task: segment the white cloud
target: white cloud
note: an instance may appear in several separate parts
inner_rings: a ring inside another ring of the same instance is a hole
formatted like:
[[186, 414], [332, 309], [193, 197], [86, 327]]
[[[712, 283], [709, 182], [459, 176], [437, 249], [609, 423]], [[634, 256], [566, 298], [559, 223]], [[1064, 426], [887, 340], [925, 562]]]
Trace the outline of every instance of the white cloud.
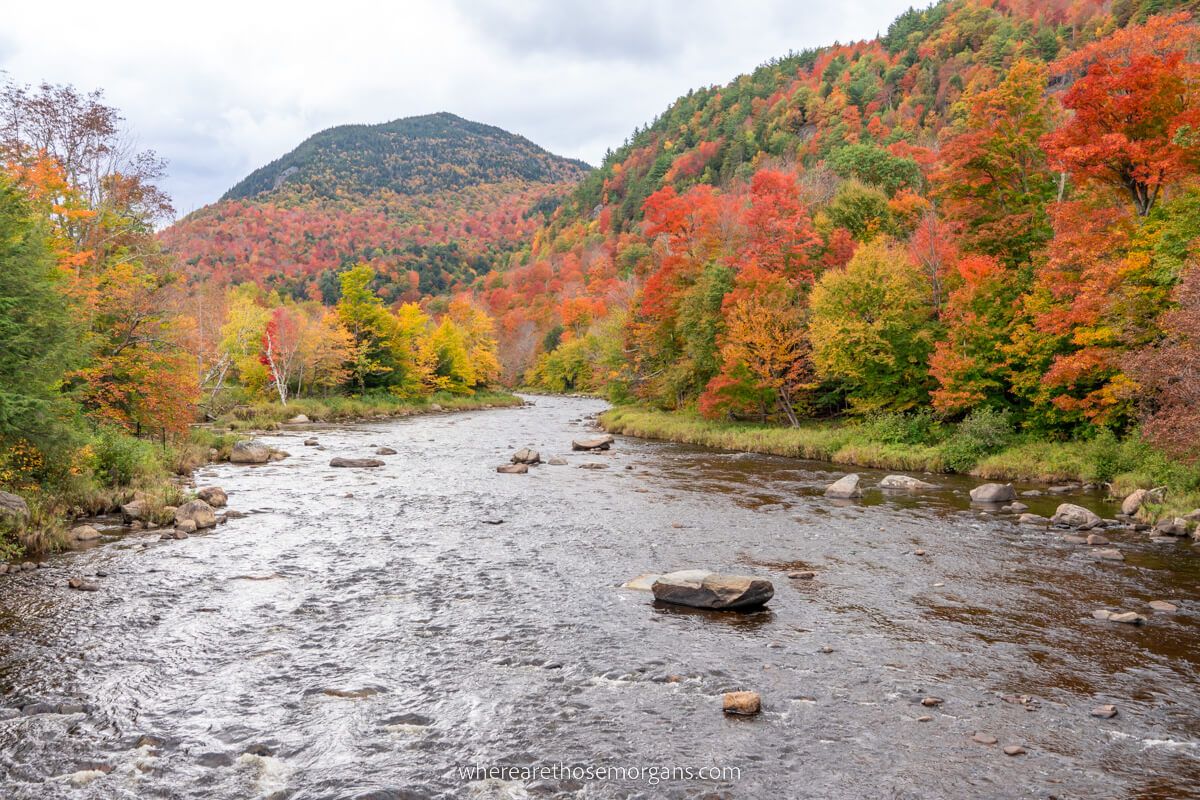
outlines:
[[417, 0], [399, 3], [346, 0], [336, 3], [222, 1], [186, 5], [138, 0], [116, 4], [61, 0], [48, 18], [47, 6], [23, 3], [7, 10], [0, 46], [0, 68], [18, 83], [72, 83], [82, 90], [104, 88], [108, 102], [121, 109], [140, 143], [169, 159], [171, 176], [166, 185], [182, 213], [209, 202], [253, 169], [285, 153], [309, 135], [330, 126], [445, 111], [512, 130], [557, 153], [597, 163], [607, 147], [614, 146], [690, 88], [724, 82], [766, 60], [791, 50], [875, 36], [912, 0], [852, 0], [836, 5], [778, 0], [690, 0], [558, 2], [551, 0]]

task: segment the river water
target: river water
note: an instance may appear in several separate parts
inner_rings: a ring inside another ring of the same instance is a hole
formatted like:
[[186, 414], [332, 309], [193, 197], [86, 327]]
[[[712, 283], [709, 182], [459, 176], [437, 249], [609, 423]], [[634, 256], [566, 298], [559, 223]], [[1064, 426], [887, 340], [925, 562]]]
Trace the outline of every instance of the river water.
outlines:
[[[52, 560], [50, 568], [0, 579], [0, 708], [0, 780], [5, 798], [523, 798], [1189, 797], [1200, 787], [1200, 554], [1187, 543], [1150, 543], [1145, 533], [1105, 532], [1127, 556], [1124, 562], [1097, 560], [1087, 546], [968, 507], [969, 480], [934, 477], [942, 489], [916, 497], [886, 498], [871, 488], [861, 502], [828, 502], [819, 492], [841, 472], [829, 465], [620, 438], [608, 454], [570, 454], [570, 439], [586, 434], [600, 401], [538, 397], [530, 407], [291, 431], [267, 438], [293, 457], [261, 467], [218, 466], [198, 474], [198, 485], [221, 485], [244, 517], [183, 541], [159, 541], [156, 533], [129, 534]], [[637, 574], [695, 567], [770, 577], [777, 590], [766, 611], [718, 615], [655, 606], [648, 594], [619, 587]], [[524, 445], [567, 458], [568, 466], [539, 466], [523, 477], [493, 471]], [[720, 712], [723, 691], [761, 691], [763, 714], [731, 719]], [[330, 469], [331, 456], [370, 456], [377, 444], [398, 450], [379, 470]], [[1150, 618], [1141, 628], [1093, 620], [1095, 607], [1138, 610]], [[20, 714], [31, 703], [80, 703], [84, 712]], [[99, 574], [97, 593], [70, 591], [66, 579]], [[476, 767], [539, 768], [541, 773], [469, 774]], [[1153, 613], [1145, 604], [1159, 598], [1180, 604], [1176, 614]], [[1119, 707], [1112, 720], [1089, 716], [1103, 702]], [[812, 581], [788, 578], [797, 569], [817, 572]], [[976, 731], [997, 737], [995, 746], [973, 741]], [[1059, 499], [1029, 500], [1043, 514]], [[1097, 498], [1073, 498], [1112, 515]], [[1012, 743], [1028, 752], [1008, 757], [1000, 748]], [[326, 449], [301, 446], [313, 434]], [[862, 471], [868, 488], [882, 474]]]

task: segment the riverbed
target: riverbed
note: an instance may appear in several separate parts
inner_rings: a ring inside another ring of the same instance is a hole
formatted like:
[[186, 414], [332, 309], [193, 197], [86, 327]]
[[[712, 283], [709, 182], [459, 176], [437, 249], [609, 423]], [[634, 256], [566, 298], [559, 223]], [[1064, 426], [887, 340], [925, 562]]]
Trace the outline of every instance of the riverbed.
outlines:
[[[1191, 797], [1200, 783], [1200, 554], [1189, 542], [1151, 542], [1146, 532], [1104, 531], [1126, 560], [1105, 561], [1054, 531], [969, 507], [970, 479], [923, 475], [940, 488], [917, 495], [886, 496], [874, 488], [883, 473], [859, 469], [867, 493], [861, 501], [828, 501], [820, 492], [844, 467], [621, 438], [608, 453], [571, 453], [570, 442], [591, 432], [601, 401], [537, 396], [531, 406], [338, 426], [307, 426], [263, 437], [292, 456], [260, 467], [213, 466], [197, 474], [197, 486], [218, 485], [245, 516], [184, 540], [159, 541], [158, 531], [112, 535], [98, 547], [54, 557], [48, 568], [0, 579], [0, 795], [6, 798], [524, 798]], [[656, 606], [649, 594], [620, 587], [637, 574], [698, 567], [770, 578], [776, 595], [762, 612], [722, 614]], [[731, 689], [760, 691], [764, 713], [747, 719], [722, 715], [721, 694]], [[568, 462], [499, 476], [494, 469], [523, 445]], [[1115, 508], [1097, 495], [1024, 499], [1039, 514], [1068, 499], [1112, 517]], [[380, 445], [397, 450], [377, 469], [332, 469], [333, 456], [371, 456]], [[1092, 619], [1096, 608], [1135, 610], [1149, 618], [1141, 627]], [[98, 582], [95, 594], [67, 589], [72, 575]], [[1149, 610], [1152, 599], [1176, 603], [1176, 614]], [[1110, 720], [1090, 715], [1102, 703], [1119, 709]]]

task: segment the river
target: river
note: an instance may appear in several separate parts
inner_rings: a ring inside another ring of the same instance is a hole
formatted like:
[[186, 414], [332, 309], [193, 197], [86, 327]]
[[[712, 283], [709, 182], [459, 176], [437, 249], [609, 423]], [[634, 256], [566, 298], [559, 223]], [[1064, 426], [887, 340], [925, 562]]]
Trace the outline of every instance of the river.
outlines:
[[[829, 502], [820, 491], [843, 470], [826, 464], [712, 451], [621, 437], [608, 454], [571, 454], [570, 441], [587, 433], [599, 400], [538, 397], [532, 406], [282, 432], [265, 438], [292, 457], [260, 467], [213, 466], [199, 472], [197, 485], [220, 485], [244, 517], [178, 542], [147, 532], [109, 538], [96, 548], [54, 557], [49, 568], [0, 578], [0, 775], [3, 798], [537, 798], [1188, 797], [1200, 790], [1200, 554], [1187, 543], [1151, 543], [1145, 533], [1106, 531], [1127, 560], [1103, 561], [1059, 534], [969, 508], [966, 493], [975, 481], [937, 476], [938, 491], [896, 499], [869, 488], [862, 502]], [[698, 567], [771, 578], [777, 591], [765, 611], [720, 615], [655, 606], [647, 593], [619, 588], [637, 574]], [[537, 466], [527, 475], [498, 475], [494, 468], [525, 444], [567, 459], [568, 466]], [[752, 719], [723, 716], [721, 693], [742, 688], [762, 692], [763, 714]], [[370, 456], [377, 445], [397, 449], [378, 470], [331, 469], [331, 456]], [[1150, 617], [1143, 627], [1096, 621], [1090, 611], [1100, 607], [1136, 610]], [[81, 703], [74, 713], [20, 713], [30, 703]], [[98, 593], [68, 590], [69, 576], [97, 576]], [[477, 767], [538, 768], [540, 773], [470, 774]], [[1178, 603], [1179, 613], [1156, 613], [1145, 605], [1156, 598]], [[1097, 720], [1088, 712], [1104, 702], [1117, 705], [1117, 717]], [[1036, 498], [1032, 511], [1048, 514], [1059, 499]], [[1114, 508], [1093, 497], [1076, 497], [1109, 516]], [[301, 446], [305, 436], [318, 436], [325, 450]], [[796, 570], [815, 570], [815, 580], [789, 579]], [[971, 739], [979, 731], [996, 737], [994, 746]], [[1007, 757], [1000, 748], [1013, 743], [1027, 752]], [[883, 473], [863, 470], [870, 488]]]

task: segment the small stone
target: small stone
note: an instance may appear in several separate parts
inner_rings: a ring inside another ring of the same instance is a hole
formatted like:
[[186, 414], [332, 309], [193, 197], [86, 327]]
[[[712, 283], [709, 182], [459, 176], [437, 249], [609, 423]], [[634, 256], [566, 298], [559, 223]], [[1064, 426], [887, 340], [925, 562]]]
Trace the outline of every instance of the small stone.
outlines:
[[1008, 745], [1003, 748], [1003, 751], [1006, 755], [1013, 756], [1024, 754], [1027, 752], [1021, 745]]
[[834, 652], [834, 649], [830, 646], [823, 646], [818, 650], [823, 654], [830, 654]]
[[1125, 560], [1124, 555], [1118, 550], [1114, 548], [1110, 548], [1108, 549], [1100, 549], [1093, 551], [1095, 556], [1101, 559], [1108, 560], [1121, 561]]
[[560, 466], [567, 465], [568, 462], [562, 457], [554, 456], [556, 457], [551, 457], [547, 463], [553, 466]]
[[578, 465], [579, 469], [597, 470], [608, 469], [610, 465], [596, 462], [590, 462]]
[[316, 438], [308, 438], [303, 441], [304, 446], [315, 447], [319, 445], [319, 440]]
[[748, 691], [726, 692], [723, 697], [723, 711], [727, 714], [746, 716], [752, 716], [761, 712], [761, 698], [758, 692]]
[[1167, 613], [1175, 613], [1179, 608], [1174, 604], [1167, 601], [1156, 600], [1150, 602], [1149, 605], [1154, 610]]
[[922, 549], [918, 549], [914, 551], [914, 555], [918, 556], [922, 556], [926, 555], [926, 551]]
[[1075, 544], [1087, 544], [1087, 538], [1082, 536], [1071, 534], [1067, 534], [1062, 537], [1064, 542]]
[[391, 455], [396, 455], [397, 451], [392, 448], [388, 447], [379, 447], [375, 452], [376, 455], [384, 456]]
[[976, 732], [972, 737], [973, 741], [981, 744], [990, 745], [997, 744], [998, 740], [995, 736], [984, 732]]
[[90, 541], [100, 538], [101, 534], [97, 529], [89, 525], [82, 525], [71, 529], [69, 535], [72, 540], [77, 542]]
[[1112, 613], [1108, 617], [1108, 621], [1113, 622], [1127, 624], [1140, 625], [1146, 621], [1146, 617], [1131, 611], [1129, 612]]
[[928, 707], [936, 707], [941, 705], [944, 701], [943, 699], [935, 696], [927, 696], [921, 700], [921, 705]]
[[528, 465], [524, 463], [511, 463], [509, 464], [502, 465], [496, 468], [497, 473], [504, 474], [509, 474], [522, 475], [528, 473], [529, 469]]
[[1114, 612], [1106, 609], [1097, 609], [1092, 611], [1093, 618], [1102, 621], [1106, 621], [1111, 617]]
[[816, 573], [812, 571], [799, 571], [788, 573], [788, 577], [792, 579], [803, 580], [810, 580], [816, 577]]
[[917, 718], [916, 717], [916, 721], [921, 722], [927, 722], [932, 721], [933, 717], [929, 715], [924, 715]]
[[1022, 513], [1018, 518], [1018, 522], [1021, 524], [1046, 524], [1050, 521], [1042, 516], [1030, 513]]
[[85, 580], [81, 578], [70, 578], [68, 581], [68, 586], [69, 588], [81, 591], [94, 592], [99, 590], [99, 586], [96, 584]]
[[825, 490], [824, 495], [829, 498], [836, 499], [851, 499], [861, 497], [861, 492], [859, 486], [860, 477], [856, 474], [852, 473], [841, 478], [828, 486]]
[[186, 530], [182, 529], [176, 529], [172, 534], [171, 538], [178, 540], [183, 540], [189, 538], [189, 534]]
[[354, 458], [334, 457], [329, 463], [329, 467], [344, 468], [372, 468], [385, 466], [385, 462], [378, 459], [364, 458]]
[[1089, 714], [1094, 717], [1104, 719], [1109, 719], [1117, 716], [1118, 710], [1116, 706], [1112, 704], [1105, 704], [1094, 707]]
[[1110, 541], [1104, 536], [1097, 534], [1089, 534], [1086, 538], [1086, 544], [1094, 546], [1110, 544]]

